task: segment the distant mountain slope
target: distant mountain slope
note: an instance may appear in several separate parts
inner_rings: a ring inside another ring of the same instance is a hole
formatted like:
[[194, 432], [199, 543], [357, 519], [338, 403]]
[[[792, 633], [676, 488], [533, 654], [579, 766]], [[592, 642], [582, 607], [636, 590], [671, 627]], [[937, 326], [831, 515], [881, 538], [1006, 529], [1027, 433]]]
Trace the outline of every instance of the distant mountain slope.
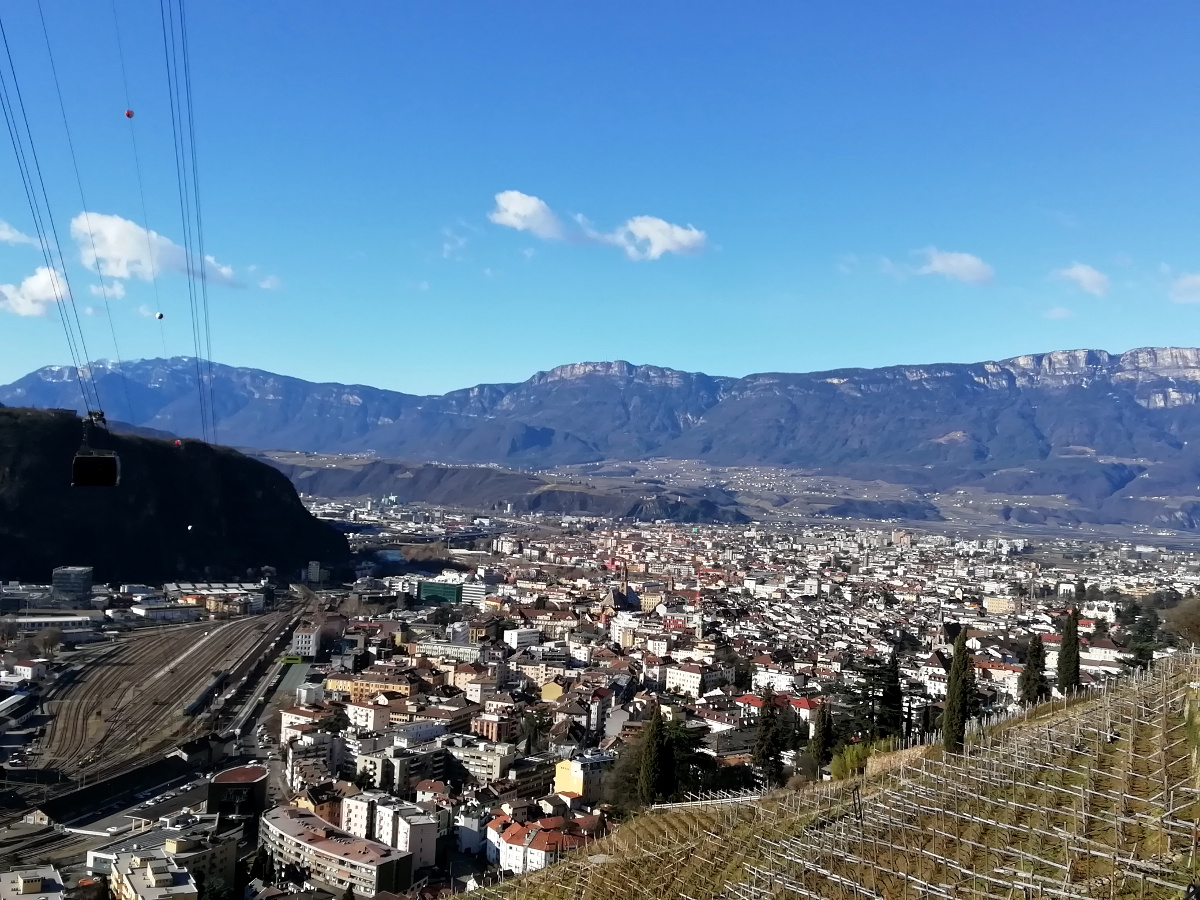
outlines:
[[454, 466], [349, 458], [330, 465], [324, 455], [313, 460], [296, 453], [262, 453], [261, 458], [287, 475], [300, 491], [322, 497], [367, 497], [394, 496], [402, 503], [417, 502], [485, 510], [510, 508], [519, 513], [536, 512], [591, 515], [649, 520], [748, 522], [732, 494], [717, 488], [668, 489], [652, 481], [627, 482], [601, 478], [577, 482], [565, 482], [488, 466]]
[[[819, 470], [937, 490], [968, 483], [994, 493], [1060, 494], [1102, 520], [1187, 523], [1194, 519], [1190, 503], [1200, 498], [1200, 349], [1144, 348], [1117, 355], [1097, 350], [1058, 351], [992, 362], [851, 369], [805, 374], [765, 373], [733, 379], [619, 362], [568, 364], [516, 384], [481, 385], [439, 396], [416, 396], [358, 385], [316, 384], [252, 369], [215, 365], [212, 388], [222, 443], [245, 447], [345, 453], [371, 451], [388, 458], [532, 467], [655, 457], [702, 460], [715, 465], [774, 465]], [[119, 373], [113, 364], [98, 365], [95, 373], [113, 418], [175, 434], [196, 435], [196, 363], [189, 358], [129, 362], [123, 366], [133, 410], [127, 410]], [[0, 403], [74, 408], [77, 402], [74, 370], [48, 366], [0, 389]], [[1169, 513], [1147, 512], [1151, 497], [1180, 497]]]
[[[374, 451], [390, 457], [458, 462], [490, 462], [539, 466], [655, 456], [704, 459], [717, 464], [773, 464], [812, 467], [870, 465], [1017, 464], [1066, 453], [1159, 460], [1179, 457], [1200, 431], [1200, 349], [1147, 348], [1116, 355], [1094, 350], [1062, 351], [993, 362], [842, 370], [803, 374], [757, 374], [735, 379], [618, 362], [575, 364], [540, 373], [519, 384], [482, 385], [437, 396], [416, 396], [358, 385], [316, 384], [257, 370], [215, 365], [213, 389], [221, 442], [237, 446], [334, 452]], [[193, 359], [131, 361], [123, 366], [133, 407], [128, 411], [115, 364], [97, 366], [97, 378], [113, 418], [176, 434], [196, 436], [196, 369]], [[76, 409], [78, 402], [73, 368], [48, 366], [0, 389], [0, 404]]]
[[186, 440], [180, 448], [164, 441], [112, 433], [102, 434], [92, 444], [119, 452], [122, 468], [121, 486], [111, 489], [70, 488], [71, 459], [81, 444], [81, 422], [71, 413], [0, 408], [0, 578], [48, 582], [53, 567], [66, 564], [93, 565], [97, 581], [151, 581], [242, 578], [250, 568], [272, 565], [287, 579], [311, 559], [343, 564], [350, 556], [344, 536], [305, 511], [288, 479], [272, 468], [232, 450]]

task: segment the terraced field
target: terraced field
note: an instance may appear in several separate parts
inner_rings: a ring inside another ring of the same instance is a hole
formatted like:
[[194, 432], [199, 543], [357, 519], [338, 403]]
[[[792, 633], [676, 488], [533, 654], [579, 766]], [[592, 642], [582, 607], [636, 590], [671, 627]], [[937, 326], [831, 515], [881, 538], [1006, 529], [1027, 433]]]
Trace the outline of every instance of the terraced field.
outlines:
[[1009, 900], [1040, 897], [1057, 900], [1179, 898], [1195, 874], [1200, 793], [1196, 786], [1194, 710], [1200, 659], [1188, 656], [1160, 662], [1155, 670], [1065, 710], [1039, 709], [1026, 721], [1015, 721], [979, 736], [963, 756], [944, 756], [936, 749], [881, 776], [780, 793], [754, 802], [700, 804], [645, 814], [561, 864], [485, 891], [483, 900], [612, 900], [639, 897], [661, 900], [770, 900], [785, 898], [857, 900]]

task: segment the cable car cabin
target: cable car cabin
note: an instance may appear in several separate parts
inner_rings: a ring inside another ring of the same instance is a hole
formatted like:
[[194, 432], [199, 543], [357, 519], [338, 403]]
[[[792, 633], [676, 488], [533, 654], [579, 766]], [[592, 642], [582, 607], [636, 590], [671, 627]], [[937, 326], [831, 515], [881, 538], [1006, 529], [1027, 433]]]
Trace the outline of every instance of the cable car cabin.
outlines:
[[120, 484], [120, 460], [115, 453], [109, 452], [81, 450], [73, 459], [71, 485], [77, 487], [114, 488]]

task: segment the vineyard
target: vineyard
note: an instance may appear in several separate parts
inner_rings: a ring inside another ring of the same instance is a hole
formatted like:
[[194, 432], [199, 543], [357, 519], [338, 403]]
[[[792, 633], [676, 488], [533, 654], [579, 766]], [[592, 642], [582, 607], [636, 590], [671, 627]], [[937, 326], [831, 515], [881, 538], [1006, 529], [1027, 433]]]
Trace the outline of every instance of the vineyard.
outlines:
[[1195, 874], [1200, 801], [1195, 764], [1198, 733], [1193, 708], [1200, 691], [1200, 657], [1179, 655], [1071, 706], [1037, 708], [1030, 717], [978, 734], [962, 755], [953, 757], [933, 748], [876, 777], [823, 784], [743, 802], [703, 802], [645, 813], [560, 864], [482, 891], [485, 900], [627, 900], [773, 900], [779, 898], [858, 900], [1033, 900], [1104, 900], [1179, 898]]

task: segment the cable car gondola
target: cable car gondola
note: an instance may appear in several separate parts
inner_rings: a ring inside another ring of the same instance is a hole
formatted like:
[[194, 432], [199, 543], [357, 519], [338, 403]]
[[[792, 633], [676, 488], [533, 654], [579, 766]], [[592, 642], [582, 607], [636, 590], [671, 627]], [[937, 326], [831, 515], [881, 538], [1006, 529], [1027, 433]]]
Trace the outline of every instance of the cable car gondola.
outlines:
[[104, 426], [104, 417], [102, 412], [89, 412], [84, 422], [84, 436], [82, 445], [73, 460], [71, 486], [79, 487], [116, 488], [120, 483], [120, 459], [114, 451], [95, 449], [89, 443], [92, 428]]

